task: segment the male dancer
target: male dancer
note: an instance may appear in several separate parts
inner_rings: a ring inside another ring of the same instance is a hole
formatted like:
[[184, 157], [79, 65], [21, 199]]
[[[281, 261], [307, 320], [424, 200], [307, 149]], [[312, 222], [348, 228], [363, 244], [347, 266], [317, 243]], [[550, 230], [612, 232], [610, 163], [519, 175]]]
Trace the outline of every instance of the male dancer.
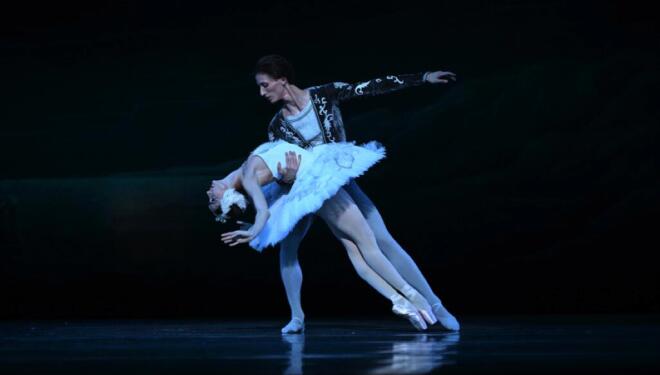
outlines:
[[[353, 84], [337, 82], [301, 89], [295, 85], [295, 75], [292, 65], [284, 58], [277, 55], [267, 55], [258, 60], [255, 71], [255, 80], [260, 89], [260, 95], [273, 103], [283, 101], [282, 109], [275, 114], [268, 127], [269, 140], [282, 139], [306, 148], [324, 143], [346, 141], [344, 126], [338, 104], [342, 101], [363, 96], [374, 96], [428, 83], [447, 83], [455, 78], [454, 73], [439, 71], [414, 74], [392, 75]], [[443, 327], [449, 330], [460, 330], [460, 325], [453, 315], [447, 311], [410, 256], [394, 239], [385, 226], [384, 222], [376, 207], [353, 180], [344, 188], [357, 204], [375, 235], [378, 246], [404, 279], [425, 297], [432, 306], [433, 312]], [[282, 329], [282, 333], [298, 333], [304, 330], [304, 315], [300, 300], [300, 291], [302, 284], [302, 272], [298, 260], [298, 249], [312, 222], [312, 216], [308, 214], [280, 244], [280, 271], [292, 313], [292, 320]], [[285, 168], [278, 167], [283, 183], [292, 183], [298, 168], [298, 159], [287, 156]]]

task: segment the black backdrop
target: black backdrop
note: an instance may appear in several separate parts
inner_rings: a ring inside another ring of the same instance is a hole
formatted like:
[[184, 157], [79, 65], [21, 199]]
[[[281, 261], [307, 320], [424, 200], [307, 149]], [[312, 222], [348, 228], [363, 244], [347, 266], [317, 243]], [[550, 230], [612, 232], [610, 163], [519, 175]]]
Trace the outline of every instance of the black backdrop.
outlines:
[[[395, 237], [410, 252], [447, 306], [458, 314], [659, 312], [658, 275], [651, 256], [658, 248], [657, 230], [660, 207], [658, 167], [658, 28], [650, 10], [622, 2], [514, 1], [359, 2], [310, 0], [271, 3], [237, 2], [96, 2], [28, 4], [5, 14], [1, 44], [2, 110], [0, 114], [0, 261], [1, 316], [8, 318], [113, 317], [287, 317], [288, 311], [277, 268], [277, 248], [259, 254], [248, 248], [226, 248], [219, 240], [223, 227], [213, 222], [205, 206], [207, 184], [238, 165], [251, 149], [266, 139], [266, 125], [277, 108], [260, 98], [251, 73], [257, 57], [272, 53], [284, 54], [295, 64], [301, 87], [332, 81], [354, 81], [389, 74], [441, 69], [454, 71], [460, 79], [450, 86], [428, 86], [346, 103], [342, 108], [350, 140], [380, 140], [388, 149], [388, 157], [359, 181], [379, 208]], [[308, 316], [352, 316], [388, 314], [388, 304], [355, 275], [343, 250], [319, 220], [303, 243], [300, 256], [304, 272], [303, 301]]]

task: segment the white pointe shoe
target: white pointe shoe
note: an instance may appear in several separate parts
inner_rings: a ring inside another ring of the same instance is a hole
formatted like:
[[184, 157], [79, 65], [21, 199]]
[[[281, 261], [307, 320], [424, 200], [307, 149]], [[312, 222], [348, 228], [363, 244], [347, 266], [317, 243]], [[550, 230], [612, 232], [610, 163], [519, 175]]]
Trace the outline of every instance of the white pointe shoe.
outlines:
[[411, 287], [412, 286], [407, 285], [401, 290], [405, 296], [419, 311], [419, 312], [426, 322], [431, 325], [435, 324], [439, 320], [437, 320], [435, 315], [431, 306], [428, 302], [418, 291]]
[[291, 320], [286, 326], [281, 329], [281, 333], [284, 334], [297, 334], [304, 333], [304, 329], [305, 329], [304, 323], [302, 319], [295, 317], [291, 319]]
[[409, 320], [414, 327], [419, 330], [426, 330], [427, 326], [424, 320], [415, 307], [406, 299], [400, 296], [394, 303], [392, 307], [392, 312], [397, 315], [405, 318]]
[[434, 314], [438, 319], [441, 325], [446, 329], [452, 331], [460, 331], [460, 325], [456, 318], [450, 313], [446, 309], [441, 303], [437, 303], [432, 306]]

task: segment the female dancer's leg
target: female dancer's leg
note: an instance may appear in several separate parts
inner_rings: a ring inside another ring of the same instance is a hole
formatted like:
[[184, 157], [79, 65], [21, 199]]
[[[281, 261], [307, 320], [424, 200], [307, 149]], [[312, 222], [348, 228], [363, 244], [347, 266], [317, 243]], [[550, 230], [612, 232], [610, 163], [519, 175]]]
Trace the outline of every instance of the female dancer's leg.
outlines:
[[333, 230], [333, 232], [345, 248], [353, 266], [359, 276], [386, 298], [387, 298], [393, 303], [392, 311], [398, 315], [407, 318], [418, 330], [425, 330], [427, 326], [424, 320], [413, 305], [405, 298], [400, 294], [367, 264], [361, 254], [358, 248], [354, 243]]
[[326, 201], [317, 213], [329, 226], [338, 238], [349, 240], [356, 245], [367, 264], [386, 281], [405, 296], [418, 308], [420, 312], [429, 323], [434, 324], [435, 320], [431, 311], [431, 307], [425, 299], [401, 277], [394, 267], [378, 248], [374, 234], [355, 203], [347, 192], [341, 188], [336, 195]]

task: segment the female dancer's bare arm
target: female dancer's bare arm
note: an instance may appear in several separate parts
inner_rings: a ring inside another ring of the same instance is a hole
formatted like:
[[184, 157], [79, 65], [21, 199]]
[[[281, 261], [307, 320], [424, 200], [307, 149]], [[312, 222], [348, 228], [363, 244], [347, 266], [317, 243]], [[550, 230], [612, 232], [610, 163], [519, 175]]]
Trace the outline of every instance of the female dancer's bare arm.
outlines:
[[263, 229], [270, 215], [265, 197], [260, 186], [266, 183], [272, 181], [273, 177], [261, 158], [256, 156], [252, 156], [241, 166], [239, 179], [243, 189], [251, 198], [256, 210], [255, 222], [248, 230], [240, 230], [224, 233], [222, 235], [222, 240], [230, 246], [234, 246], [243, 243], [247, 243], [260, 233]]

